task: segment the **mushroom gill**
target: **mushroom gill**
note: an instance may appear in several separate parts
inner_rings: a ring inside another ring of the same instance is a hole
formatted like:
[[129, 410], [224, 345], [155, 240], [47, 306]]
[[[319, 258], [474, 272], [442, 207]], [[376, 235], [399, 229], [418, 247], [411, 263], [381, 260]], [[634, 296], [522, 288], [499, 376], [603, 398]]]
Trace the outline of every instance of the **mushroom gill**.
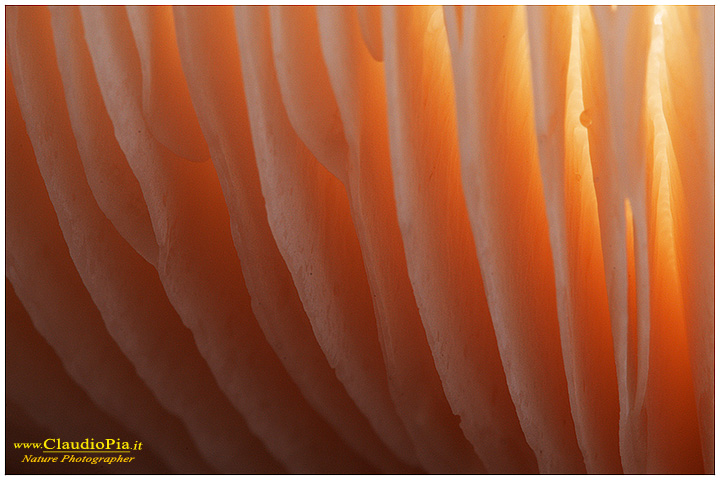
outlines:
[[[6, 187], [7, 473], [182, 473], [714, 473], [714, 7], [450, 6], [193, 7], [189, 6], [7, 6], [6, 11]], [[52, 444], [121, 438], [146, 445], [128, 463], [92, 463], [104, 450], [75, 452], [91, 465], [76, 464]]]

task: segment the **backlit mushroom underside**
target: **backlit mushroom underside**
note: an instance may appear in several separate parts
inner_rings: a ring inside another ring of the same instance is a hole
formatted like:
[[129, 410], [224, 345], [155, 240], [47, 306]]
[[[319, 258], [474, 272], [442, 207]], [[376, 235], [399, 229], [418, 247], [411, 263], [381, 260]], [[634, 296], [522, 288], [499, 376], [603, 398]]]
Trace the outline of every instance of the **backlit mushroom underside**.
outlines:
[[125, 473], [714, 473], [714, 7], [450, 6], [34, 7], [6, 7], [6, 372], [7, 472], [53, 472], [51, 466], [28, 464], [9, 442], [128, 436], [147, 445], [136, 462], [119, 466], [63, 465], [56, 472]]

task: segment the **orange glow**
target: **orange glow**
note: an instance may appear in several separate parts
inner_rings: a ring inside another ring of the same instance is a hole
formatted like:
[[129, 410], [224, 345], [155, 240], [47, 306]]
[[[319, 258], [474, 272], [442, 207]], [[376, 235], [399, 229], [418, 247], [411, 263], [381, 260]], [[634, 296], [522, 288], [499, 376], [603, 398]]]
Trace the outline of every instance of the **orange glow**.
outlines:
[[675, 199], [680, 182], [677, 171], [677, 161], [663, 106], [663, 98], [669, 97], [665, 43], [679, 40], [668, 36], [669, 32], [663, 25], [666, 20], [672, 22], [677, 13], [675, 7], [656, 7], [648, 63], [646, 87], [646, 110], [648, 141], [648, 205], [649, 209], [651, 306], [652, 321], [650, 339], [650, 353], [654, 360], [650, 368], [648, 384], [648, 471], [653, 472], [681, 472], [696, 469], [701, 460], [699, 456], [699, 434], [697, 420], [694, 410], [692, 375], [686, 327], [685, 300], [682, 293], [677, 260], [676, 231], [679, 227], [675, 214], [677, 207]]
[[654, 16], [654, 24], [649, 56], [646, 85], [648, 132], [650, 136], [649, 141], [648, 167], [650, 187], [648, 191], [650, 198], [650, 216], [651, 232], [655, 231], [651, 243], [655, 244], [654, 252], [656, 275], [665, 280], [670, 288], [671, 296], [662, 295], [668, 302], [677, 306], [677, 314], [667, 316], [683, 333], [684, 340], [684, 319], [682, 313], [682, 297], [679, 290], [675, 240], [675, 223], [673, 217], [674, 204], [672, 196], [673, 185], [677, 185], [679, 180], [674, 167], [676, 160], [662, 104], [663, 96], [667, 96], [667, 66], [665, 60], [664, 48], [666, 40], [662, 20], [667, 15], [672, 14], [672, 7], [658, 7]]
[[565, 197], [569, 234], [573, 236], [568, 239], [569, 248], [574, 250], [571, 254], [578, 275], [589, 276], [584, 287], [575, 294], [581, 299], [578, 314], [585, 318], [592, 318], [597, 322], [602, 322], [609, 327], [609, 313], [607, 309], [607, 299], [603, 292], [605, 280], [600, 239], [600, 230], [597, 211], [597, 200], [589, 151], [588, 128], [592, 123], [592, 115], [586, 108], [583, 98], [580, 38], [581, 22], [592, 21], [588, 7], [575, 6], [572, 23], [572, 37], [569, 60], [567, 87], [567, 100], [565, 126], [566, 153], [565, 158]]
[[626, 234], [627, 276], [628, 294], [627, 292], [628, 304], [627, 360], [627, 373], [629, 385], [635, 385], [637, 376], [637, 295], [636, 278], [635, 255], [635, 241], [633, 211], [630, 201], [626, 198], [624, 202], [625, 210]]
[[[86, 437], [142, 441], [147, 455], [123, 467], [131, 473], [494, 474], [610, 474], [715, 473], [714, 324], [714, 6], [259, 6], [232, 7], [150, 6], [6, 7], [6, 258], [8, 355], [6, 398], [9, 442], [28, 442], [49, 434], [72, 443]], [[6, 473], [39, 473], [14, 448]]]

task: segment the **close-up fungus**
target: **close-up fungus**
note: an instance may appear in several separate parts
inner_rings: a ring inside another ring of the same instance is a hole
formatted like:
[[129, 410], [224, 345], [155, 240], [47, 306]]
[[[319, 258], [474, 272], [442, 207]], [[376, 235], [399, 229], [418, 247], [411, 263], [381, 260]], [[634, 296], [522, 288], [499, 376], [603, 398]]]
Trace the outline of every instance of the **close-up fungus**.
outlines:
[[53, 6], [6, 6], [6, 473], [331, 473], [714, 474], [714, 6]]

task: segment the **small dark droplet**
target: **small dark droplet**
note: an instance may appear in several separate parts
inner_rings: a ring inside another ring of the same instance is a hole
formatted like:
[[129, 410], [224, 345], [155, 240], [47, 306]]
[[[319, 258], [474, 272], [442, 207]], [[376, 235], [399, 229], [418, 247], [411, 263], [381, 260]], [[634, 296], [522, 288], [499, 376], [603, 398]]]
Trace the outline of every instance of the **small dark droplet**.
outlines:
[[588, 110], [584, 110], [580, 115], [580, 121], [583, 126], [587, 128], [592, 124], [592, 119], [589, 111]]

